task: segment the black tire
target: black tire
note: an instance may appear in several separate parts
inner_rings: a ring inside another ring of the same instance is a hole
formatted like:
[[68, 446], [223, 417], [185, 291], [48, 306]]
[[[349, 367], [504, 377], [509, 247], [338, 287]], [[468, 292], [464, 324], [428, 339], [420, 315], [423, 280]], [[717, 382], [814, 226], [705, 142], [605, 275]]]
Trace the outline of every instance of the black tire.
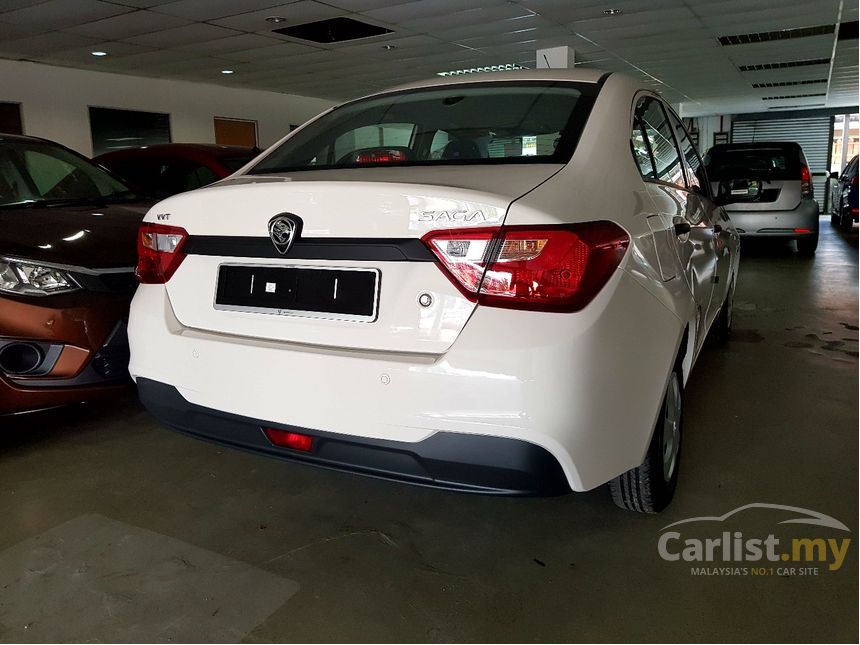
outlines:
[[815, 234], [803, 238], [799, 238], [796, 240], [798, 252], [800, 255], [807, 256], [812, 256], [815, 254], [819, 240], [819, 234], [816, 232]]
[[[663, 510], [671, 501], [676, 488], [682, 435], [683, 401], [681, 378], [680, 373], [676, 367], [669, 379], [660, 412], [645, 459], [641, 465], [622, 474], [609, 483], [610, 493], [615, 504], [624, 509], [644, 513], [657, 513]], [[664, 440], [669, 429], [668, 416], [668, 403], [670, 396], [677, 401], [677, 412], [676, 430], [672, 435], [674, 450], [674, 457], [671, 468], [667, 474], [665, 454], [666, 446]], [[669, 392], [672, 387], [678, 388], [673, 395]]]

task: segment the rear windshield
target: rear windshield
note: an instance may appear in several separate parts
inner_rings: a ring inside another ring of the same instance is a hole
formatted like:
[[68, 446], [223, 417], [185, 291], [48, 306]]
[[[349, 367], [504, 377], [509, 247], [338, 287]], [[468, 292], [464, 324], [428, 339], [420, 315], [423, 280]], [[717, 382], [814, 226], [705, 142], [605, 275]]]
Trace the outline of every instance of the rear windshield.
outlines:
[[708, 177], [712, 181], [723, 181], [735, 179], [755, 179], [800, 180], [800, 162], [798, 152], [791, 148], [775, 147], [771, 148], [714, 148], [709, 151], [704, 160]]
[[501, 83], [486, 82], [402, 92], [355, 101], [337, 108], [297, 132], [252, 169], [250, 174], [352, 167], [511, 163], [566, 163], [570, 159], [593, 102], [597, 85], [563, 82]]

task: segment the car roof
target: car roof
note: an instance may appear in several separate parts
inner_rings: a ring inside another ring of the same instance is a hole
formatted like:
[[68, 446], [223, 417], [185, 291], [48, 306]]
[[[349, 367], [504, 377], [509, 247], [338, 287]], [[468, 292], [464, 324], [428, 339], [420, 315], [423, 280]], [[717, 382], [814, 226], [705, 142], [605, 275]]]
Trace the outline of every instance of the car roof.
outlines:
[[190, 143], [169, 143], [167, 144], [158, 144], [125, 148], [109, 151], [95, 158], [100, 159], [126, 157], [133, 157], [158, 153], [162, 153], [179, 157], [188, 155], [196, 157], [202, 154], [209, 157], [220, 158], [247, 155], [253, 156], [256, 152], [254, 148], [249, 147], [214, 144]]
[[0, 132], [0, 142], [7, 141], [17, 141], [61, 146], [62, 144], [43, 138], [34, 136], [5, 133]]
[[407, 90], [489, 82], [496, 83], [526, 81], [562, 81], [592, 83], [597, 83], [610, 73], [603, 70], [576, 68], [574, 69], [529, 69], [509, 71], [501, 71], [489, 73], [470, 73], [456, 74], [449, 76], [439, 76], [429, 79], [403, 84], [389, 88], [373, 95], [382, 94]]

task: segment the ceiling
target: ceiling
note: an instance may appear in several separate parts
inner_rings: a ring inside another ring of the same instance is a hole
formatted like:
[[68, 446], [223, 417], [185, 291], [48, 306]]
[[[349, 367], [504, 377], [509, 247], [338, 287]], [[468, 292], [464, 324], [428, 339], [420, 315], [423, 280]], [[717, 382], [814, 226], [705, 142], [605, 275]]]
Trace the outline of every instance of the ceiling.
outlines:
[[[858, 20], [858, 4], [852, 0], [295, 0], [291, 2], [255, 0], [0, 0], [0, 57], [127, 74], [179, 79], [335, 99], [364, 95], [388, 86], [432, 76], [440, 71], [513, 63], [534, 68], [535, 49], [567, 45], [575, 50], [577, 64], [632, 74], [658, 89], [687, 116], [797, 108], [854, 106], [858, 100], [858, 38], [837, 39], [838, 23]], [[275, 33], [272, 29], [341, 16], [346, 16], [393, 30], [389, 34], [329, 45], [309, 43]], [[744, 44], [721, 45], [718, 37], [837, 24], [833, 33]], [[815, 60], [815, 64], [743, 72], [738, 67]], [[265, 20], [274, 15], [286, 19], [277, 25]], [[622, 9], [619, 15], [604, 15], [606, 9]], [[106, 51], [108, 55], [97, 59], [91, 51]]]

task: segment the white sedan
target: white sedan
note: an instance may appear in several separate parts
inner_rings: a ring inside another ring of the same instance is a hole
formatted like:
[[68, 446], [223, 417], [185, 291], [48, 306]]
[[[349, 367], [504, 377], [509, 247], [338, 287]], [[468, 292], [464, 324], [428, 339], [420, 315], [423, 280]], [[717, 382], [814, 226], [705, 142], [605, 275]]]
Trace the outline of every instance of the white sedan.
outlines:
[[679, 119], [659, 96], [626, 76], [592, 71], [538, 70], [447, 78], [403, 86], [333, 108], [289, 135], [233, 176], [213, 186], [168, 198], [149, 211], [139, 235], [139, 282], [130, 315], [131, 370], [145, 406], [162, 422], [180, 431], [297, 462], [462, 491], [510, 494], [550, 494], [591, 489], [607, 482], [617, 504], [636, 511], [658, 512], [671, 500], [677, 480], [684, 384], [711, 327], [721, 337], [728, 335], [738, 263], [738, 238], [722, 207], [716, 206], [698, 154]]

